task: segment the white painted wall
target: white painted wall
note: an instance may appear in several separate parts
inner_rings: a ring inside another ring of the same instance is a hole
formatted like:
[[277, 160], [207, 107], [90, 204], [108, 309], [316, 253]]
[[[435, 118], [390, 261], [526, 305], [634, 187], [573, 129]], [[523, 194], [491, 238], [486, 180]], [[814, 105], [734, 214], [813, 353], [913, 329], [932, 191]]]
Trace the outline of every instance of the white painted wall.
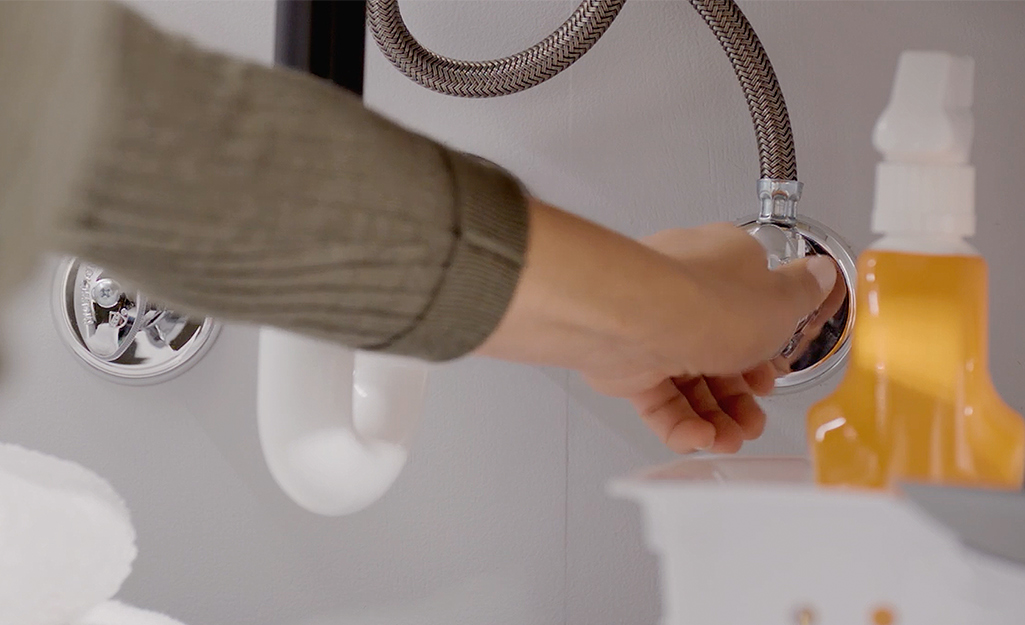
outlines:
[[[367, 63], [366, 98], [371, 106], [414, 129], [493, 160], [518, 173], [538, 196], [632, 235], [715, 220], [732, 220], [757, 211], [753, 193], [758, 172], [753, 133], [745, 103], [724, 53], [687, 2], [630, 0], [612, 27], [592, 51], [562, 75], [530, 91], [495, 100], [462, 100], [436, 94], [407, 81], [370, 45]], [[975, 242], [992, 261], [993, 359], [996, 384], [1013, 406], [1025, 410], [1025, 388], [1020, 384], [1025, 337], [1020, 330], [1025, 250], [1018, 242], [1025, 234], [1020, 202], [1020, 172], [1025, 171], [1025, 127], [1020, 122], [1025, 92], [1025, 49], [1021, 44], [1025, 2], [746, 2], [742, 3], [776, 66], [793, 119], [801, 177], [807, 186], [801, 209], [840, 232], [858, 250], [870, 242], [869, 221], [876, 156], [870, 144], [870, 130], [887, 100], [898, 54], [905, 48], [937, 48], [975, 56], [979, 232]], [[566, 421], [565, 612], [552, 620], [572, 624], [656, 623], [658, 611], [652, 562], [641, 551], [636, 510], [607, 498], [602, 488], [610, 476], [663, 457], [656, 442], [622, 403], [594, 396], [573, 379], [553, 380], [571, 391], [564, 413]], [[484, 2], [405, 0], [402, 15], [425, 46], [457, 58], [486, 59], [518, 51], [551, 32], [576, 6], [576, 0]], [[769, 431], [745, 453], [803, 453], [803, 410], [831, 388], [826, 386], [791, 398], [769, 401]], [[496, 405], [481, 418], [500, 421], [522, 418], [519, 408]], [[535, 383], [526, 371], [504, 378], [527, 395]], [[465, 404], [469, 409], [487, 396], [478, 392]]]
[[[101, 380], [80, 366], [57, 340], [49, 310], [50, 272], [41, 272], [5, 314], [2, 337], [4, 377], [0, 381], [0, 438], [80, 461], [110, 479], [132, 507], [142, 553], [122, 596], [132, 603], [169, 612], [191, 625], [351, 624], [582, 625], [655, 624], [659, 613], [654, 563], [643, 547], [637, 510], [603, 494], [607, 478], [667, 457], [622, 404], [594, 396], [564, 373], [469, 360], [440, 371], [432, 380], [428, 410], [412, 460], [394, 490], [374, 509], [347, 519], [322, 519], [300, 512], [274, 487], [260, 457], [254, 421], [255, 332], [229, 327], [205, 359], [181, 378], [160, 387], [123, 388]], [[704, 25], [683, 1], [631, 0], [611, 30], [593, 51], [561, 77], [526, 93], [491, 101], [456, 100], [423, 90], [401, 76], [371, 47], [366, 63], [369, 104], [412, 127], [518, 171], [539, 196], [631, 234], [740, 216], [753, 210], [752, 191], [757, 172], [750, 122], [728, 64]], [[976, 56], [979, 246], [992, 260], [994, 359], [996, 384], [1014, 406], [1025, 410], [1025, 388], [1020, 383], [1025, 337], [1019, 328], [1025, 254], [1018, 190], [1025, 165], [1025, 126], [1019, 122], [1025, 94], [1025, 50], [1020, 39], [1025, 3], [745, 2], [745, 8], [774, 60], [792, 112], [806, 194], [802, 208], [861, 246], [867, 243], [874, 161], [868, 133], [887, 96], [897, 54], [906, 47], [937, 47]], [[402, 1], [407, 22], [426, 44], [451, 55], [481, 58], [514, 52], [548, 33], [571, 11], [576, 1]], [[212, 46], [268, 63], [272, 57], [274, 8], [272, 2], [197, 2], [139, 2], [159, 22]], [[770, 430], [750, 451], [776, 453], [802, 451], [802, 414], [813, 393], [771, 405]]]

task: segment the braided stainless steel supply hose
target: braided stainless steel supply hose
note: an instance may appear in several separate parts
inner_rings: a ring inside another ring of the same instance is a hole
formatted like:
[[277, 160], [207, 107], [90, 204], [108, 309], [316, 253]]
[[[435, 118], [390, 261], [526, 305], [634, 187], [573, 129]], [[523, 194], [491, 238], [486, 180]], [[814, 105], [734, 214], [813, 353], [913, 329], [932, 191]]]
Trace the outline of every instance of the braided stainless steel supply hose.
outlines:
[[[855, 310], [853, 283], [856, 269], [849, 249], [836, 234], [817, 222], [798, 215], [797, 208], [803, 185], [798, 181], [794, 143], [787, 106], [770, 60], [750, 24], [734, 0], [689, 0], [715, 35], [728, 56], [745, 95], [757, 138], [761, 178], [758, 182], [759, 215], [737, 223], [765, 246], [772, 267], [809, 254], [828, 254], [840, 267], [848, 294], [843, 303], [826, 323], [823, 331], [805, 345], [801, 332], [804, 319], [777, 358], [791, 371], [776, 381], [777, 392], [798, 390], [839, 369], [849, 350]], [[393, 65], [416, 83], [443, 94], [473, 98], [495, 97], [523, 91], [552, 78], [584, 55], [609, 28], [627, 0], [584, 0], [569, 19], [543, 41], [517, 54], [488, 61], [461, 61], [438, 55], [419, 44], [403, 23], [397, 0], [368, 0], [368, 23], [377, 44]]]
[[[422, 86], [447, 95], [474, 98], [498, 97], [526, 90], [554, 77], [584, 55], [610, 27], [627, 0], [585, 0], [564, 23], [543, 41], [514, 55], [487, 61], [465, 61], [448, 58], [426, 49], [412, 36], [401, 17], [398, 0], [368, 0], [368, 22], [374, 38], [386, 57], [405, 75]], [[745, 95], [755, 128], [759, 154], [761, 178], [782, 181], [797, 181], [797, 169], [793, 135], [784, 98], [772, 66], [757, 35], [734, 0], [689, 0], [711, 29], [728, 55]]]

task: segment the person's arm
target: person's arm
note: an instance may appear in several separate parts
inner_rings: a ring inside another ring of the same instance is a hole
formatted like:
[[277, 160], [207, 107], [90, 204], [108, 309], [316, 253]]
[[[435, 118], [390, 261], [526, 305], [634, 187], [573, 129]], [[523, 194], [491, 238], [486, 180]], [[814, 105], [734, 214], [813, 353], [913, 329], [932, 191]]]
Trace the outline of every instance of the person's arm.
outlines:
[[45, 247], [92, 261], [177, 310], [255, 324], [271, 325], [361, 348], [444, 362], [464, 355], [482, 343], [502, 317], [519, 278], [527, 237], [527, 199], [517, 179], [506, 171], [407, 130], [365, 108], [357, 97], [322, 79], [297, 71], [263, 66], [200, 49], [182, 38], [165, 34], [132, 11], [114, 2], [0, 2], [0, 141], [0, 270], [9, 283], [30, 274], [24, 262]]
[[757, 241], [729, 226], [665, 232], [642, 244], [527, 197], [514, 175], [413, 133], [367, 110], [354, 96], [307, 74], [240, 61], [204, 50], [161, 32], [124, 7], [110, 2], [0, 2], [0, 272], [6, 284], [28, 274], [26, 262], [42, 245], [95, 262], [178, 310], [291, 330], [356, 347], [444, 362], [472, 353], [509, 360], [563, 366], [580, 371], [602, 392], [628, 397], [670, 447], [682, 451], [707, 445], [727, 452], [758, 433], [765, 419], [751, 395], [772, 388], [772, 375], [760, 364], [784, 344], [800, 319], [821, 303], [837, 275], [829, 261], [795, 264], [771, 273]]

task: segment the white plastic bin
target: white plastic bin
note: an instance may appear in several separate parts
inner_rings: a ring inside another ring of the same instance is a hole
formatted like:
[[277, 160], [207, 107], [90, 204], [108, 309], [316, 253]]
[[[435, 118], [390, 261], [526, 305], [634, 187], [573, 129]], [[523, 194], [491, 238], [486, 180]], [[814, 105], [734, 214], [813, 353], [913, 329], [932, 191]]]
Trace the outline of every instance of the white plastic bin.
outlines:
[[637, 501], [643, 509], [648, 546], [660, 557], [663, 600], [662, 625], [991, 625], [1025, 623], [1021, 596], [1025, 596], [1025, 568], [1003, 563], [965, 547], [957, 533], [907, 498], [879, 493], [816, 488], [807, 461], [800, 458], [709, 457], [688, 459], [612, 483], [612, 494]]

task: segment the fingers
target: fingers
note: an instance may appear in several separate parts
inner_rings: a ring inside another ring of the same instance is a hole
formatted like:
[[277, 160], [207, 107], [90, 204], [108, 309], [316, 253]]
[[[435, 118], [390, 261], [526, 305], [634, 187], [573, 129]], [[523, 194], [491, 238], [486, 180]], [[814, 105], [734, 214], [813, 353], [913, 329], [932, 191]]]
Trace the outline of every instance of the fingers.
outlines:
[[763, 396], [770, 394], [773, 390], [775, 386], [775, 381], [778, 376], [777, 372], [773, 366], [769, 363], [763, 363], [746, 372], [742, 376], [753, 394]]
[[711, 448], [717, 437], [716, 427], [699, 416], [689, 401], [671, 380], [666, 379], [653, 388], [633, 395], [630, 400], [644, 422], [662, 441], [671, 450], [680, 454]]
[[766, 415], [752, 395], [752, 390], [743, 376], [732, 376], [723, 378], [707, 378], [708, 387], [722, 411], [729, 415], [740, 428], [743, 440], [753, 440], [759, 438], [764, 431], [766, 420]]
[[780, 279], [780, 290], [792, 315], [798, 318], [803, 318], [818, 308], [831, 293], [840, 277], [838, 267], [829, 256], [816, 255], [788, 263], [775, 270]]
[[845, 283], [841, 276], [835, 283], [830, 293], [800, 331], [797, 344], [787, 353], [782, 352], [771, 361], [778, 371], [778, 375], [784, 375], [790, 372], [792, 364], [803, 357], [814, 341], [818, 338], [824, 327], [842, 307], [847, 295], [847, 289]]
[[[645, 423], [671, 451], [682, 454], [700, 450], [708, 450], [714, 453], [737, 453], [744, 441], [757, 439], [764, 431], [767, 417], [752, 395], [754, 391], [746, 376], [737, 375], [714, 378], [702, 377], [667, 379], [644, 391], [630, 394], [629, 399]], [[770, 390], [772, 381], [766, 364], [749, 374], [758, 385], [766, 386], [765, 377]]]
[[[704, 377], [696, 377], [691, 379], [675, 381], [675, 385], [687, 399], [691, 407], [700, 417], [714, 426], [715, 430], [715, 441], [709, 450], [716, 453], [735, 453], [739, 451], [745, 439], [744, 434], [739, 424], [728, 414], [723, 409], [710, 389], [708, 383]], [[741, 378], [737, 378], [731, 383], [735, 386], [743, 382]]]

